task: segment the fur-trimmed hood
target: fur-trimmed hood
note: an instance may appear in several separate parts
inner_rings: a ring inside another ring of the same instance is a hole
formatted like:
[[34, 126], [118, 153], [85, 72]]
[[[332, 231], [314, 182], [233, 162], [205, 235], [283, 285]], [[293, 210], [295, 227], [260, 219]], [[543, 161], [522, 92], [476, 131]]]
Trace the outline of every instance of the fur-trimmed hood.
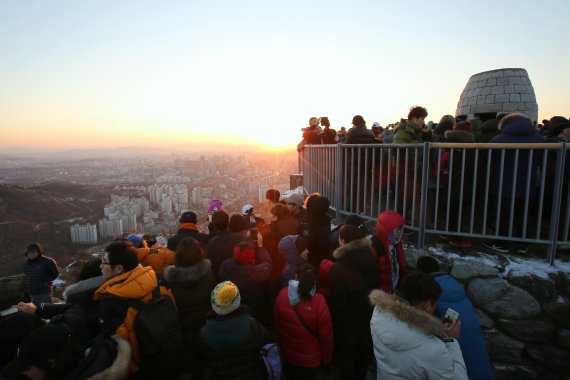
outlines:
[[211, 272], [211, 263], [209, 259], [205, 259], [196, 265], [184, 267], [169, 266], [165, 268], [164, 273], [165, 277], [168, 282], [176, 283], [185, 282], [195, 282], [205, 277], [209, 273]]
[[462, 130], [450, 130], [445, 132], [445, 138], [446, 138], [448, 142], [465, 143], [470, 143], [474, 142], [474, 134], [471, 132], [466, 131]]
[[[425, 335], [430, 336], [434, 336], [442, 338], [448, 337], [444, 331], [442, 322], [434, 316], [428, 313], [418, 309], [410, 305], [403, 299], [395, 295], [387, 293], [381, 290], [373, 290], [369, 296], [371, 303], [382, 313], [388, 313], [394, 318], [406, 324], [414, 330], [417, 336], [418, 330]], [[412, 346], [417, 345], [417, 338], [403, 339], [401, 336], [397, 338], [399, 344]], [[397, 335], [401, 335], [399, 329]], [[389, 341], [384, 344], [390, 345]], [[384, 337], [389, 336], [387, 333]]]
[[361, 250], [370, 250], [371, 242], [368, 237], [363, 237], [365, 238], [358, 239], [344, 245], [338, 248], [333, 252], [333, 256], [335, 259], [339, 259], [344, 256], [345, 256], [347, 252]]
[[93, 293], [106, 281], [103, 275], [100, 276], [94, 277], [84, 280], [78, 282], [70, 286], [63, 292], [63, 296], [66, 301], [70, 296], [76, 295], [83, 292], [90, 291]]
[[131, 359], [131, 348], [129, 343], [118, 335], [115, 335], [111, 338], [117, 342], [117, 355], [111, 366], [103, 371], [88, 378], [87, 380], [120, 380], [125, 379], [128, 375], [128, 370]]

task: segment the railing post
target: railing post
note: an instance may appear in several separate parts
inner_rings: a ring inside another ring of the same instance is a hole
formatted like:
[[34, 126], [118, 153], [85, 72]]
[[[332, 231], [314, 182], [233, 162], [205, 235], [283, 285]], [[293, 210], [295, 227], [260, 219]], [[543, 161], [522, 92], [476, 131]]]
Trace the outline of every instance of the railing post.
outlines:
[[554, 265], [555, 256], [558, 236], [558, 232], [560, 220], [559, 221], [561, 197], [564, 175], [563, 175], [566, 150], [566, 143], [560, 143], [561, 147], [557, 154], [556, 169], [556, 173], [552, 207], [550, 223], [550, 234], [549, 238], [550, 242], [547, 252], [547, 260], [550, 265]]
[[335, 184], [336, 190], [335, 188], [336, 218], [336, 224], [339, 225], [340, 223], [340, 217], [341, 197], [342, 175], [342, 159], [341, 155], [342, 155], [341, 143], [339, 143], [336, 148], [335, 171]]
[[430, 148], [430, 144], [426, 142], [423, 147], [422, 174], [421, 192], [420, 201], [420, 216], [419, 223], [418, 236], [417, 249], [423, 249], [425, 244], [425, 239], [427, 204], [428, 186], [429, 156]]

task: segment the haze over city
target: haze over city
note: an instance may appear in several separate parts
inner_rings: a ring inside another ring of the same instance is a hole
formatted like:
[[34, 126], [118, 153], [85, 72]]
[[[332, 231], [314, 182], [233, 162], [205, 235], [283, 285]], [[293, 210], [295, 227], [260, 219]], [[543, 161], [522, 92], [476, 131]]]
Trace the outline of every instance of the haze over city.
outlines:
[[431, 2], [387, 2], [383, 1], [325, 2], [293, 1], [278, 3], [256, 1], [199, 3], [195, 2], [108, 1], [88, 2], [60, 1], [3, 2], [0, 6], [0, 127], [2, 134], [0, 146], [4, 153], [79, 148], [153, 147], [169, 151], [291, 148], [300, 138], [300, 130], [311, 116], [329, 116], [333, 128], [348, 127], [354, 114], [363, 114], [369, 126], [376, 120], [385, 125], [406, 116], [409, 105], [421, 104], [429, 110], [429, 119], [437, 121], [444, 114], [454, 113], [460, 93], [472, 74], [504, 67], [524, 67], [532, 80], [539, 106], [539, 119], [570, 114], [567, 90], [570, 86], [567, 70], [569, 60], [567, 22], [570, 6], [568, 1], [445, 1]]

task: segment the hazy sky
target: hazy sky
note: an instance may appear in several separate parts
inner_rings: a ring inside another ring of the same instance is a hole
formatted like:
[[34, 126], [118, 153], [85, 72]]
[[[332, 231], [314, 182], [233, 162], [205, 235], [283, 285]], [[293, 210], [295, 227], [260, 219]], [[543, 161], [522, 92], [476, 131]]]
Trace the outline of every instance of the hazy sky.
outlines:
[[425, 105], [430, 113], [428, 119], [437, 120], [444, 114], [454, 114], [460, 93], [471, 75], [488, 70], [510, 67], [524, 67], [531, 77], [539, 105], [539, 119], [558, 114], [570, 116], [570, 34], [568, 27], [570, 0], [430, 1], [200, 1], [4, 1], [0, 2], [0, 148], [17, 147], [41, 148], [147, 146], [193, 149], [206, 146], [265, 144], [280, 146], [297, 142], [310, 116], [329, 116], [333, 127], [349, 126], [353, 115], [362, 114], [370, 127], [374, 120], [384, 125], [405, 116], [410, 105]]

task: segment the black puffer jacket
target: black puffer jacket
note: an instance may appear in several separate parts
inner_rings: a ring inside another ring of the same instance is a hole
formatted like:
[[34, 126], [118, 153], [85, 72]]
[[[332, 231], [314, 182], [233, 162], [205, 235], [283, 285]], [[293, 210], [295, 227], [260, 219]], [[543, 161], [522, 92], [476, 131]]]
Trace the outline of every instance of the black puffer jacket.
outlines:
[[374, 137], [374, 133], [370, 130], [363, 126], [354, 127], [349, 130], [346, 135], [344, 142], [346, 144], [373, 144], [378, 142]]
[[218, 233], [213, 239], [209, 241], [205, 248], [206, 256], [211, 262], [211, 269], [217, 279], [217, 275], [219, 268], [224, 261], [233, 257], [233, 250], [236, 245], [241, 242], [253, 242], [252, 240], [241, 233], [233, 233], [228, 231], [224, 231]]
[[179, 317], [182, 324], [184, 335], [184, 345], [186, 353], [183, 358], [182, 368], [185, 372], [198, 366], [195, 355], [198, 349], [199, 336], [199, 332], [205, 322], [206, 316], [211, 309], [210, 296], [211, 292], [215, 285], [215, 280], [211, 268], [210, 260], [206, 259], [197, 264], [192, 266], [182, 267], [170, 266], [166, 268], [164, 274], [166, 279], [169, 283], [177, 305]]
[[225, 316], [220, 316], [212, 312], [208, 315], [206, 322], [200, 333], [200, 341], [201, 345], [200, 354], [203, 363], [209, 367], [211, 374], [211, 380], [260, 380], [265, 379], [260, 372], [259, 352], [262, 346], [273, 341], [268, 331], [248, 313], [247, 309], [242, 306], [232, 313]]
[[59, 270], [54, 259], [41, 255], [33, 260], [27, 259], [23, 264], [22, 269], [25, 275], [25, 280], [26, 290], [30, 295], [34, 295], [50, 293], [52, 292], [52, 284], [59, 274]]
[[330, 218], [327, 214], [330, 205], [329, 201], [326, 197], [318, 196], [309, 201], [307, 205], [308, 215], [308, 235], [307, 240], [308, 258], [308, 262], [318, 268], [321, 261], [329, 256], [331, 233]]

